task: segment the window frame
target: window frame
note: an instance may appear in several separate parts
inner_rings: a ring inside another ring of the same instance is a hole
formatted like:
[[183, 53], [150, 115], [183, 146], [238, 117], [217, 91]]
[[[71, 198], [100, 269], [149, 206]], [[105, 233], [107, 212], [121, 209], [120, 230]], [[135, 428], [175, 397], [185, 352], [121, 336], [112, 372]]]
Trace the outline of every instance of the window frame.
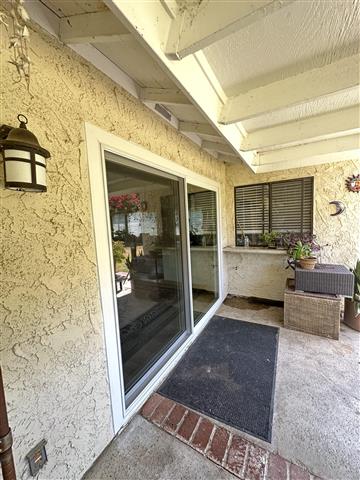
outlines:
[[[237, 242], [237, 223], [236, 192], [238, 188], [247, 187], [254, 187], [268, 185], [269, 216], [268, 221], [269, 228], [268, 232], [272, 232], [272, 185], [277, 184], [286, 183], [294, 181], [302, 181], [307, 179], [311, 179], [311, 210], [310, 214], [311, 222], [310, 234], [313, 235], [314, 227], [314, 201], [315, 179], [312, 175], [304, 177], [297, 177], [289, 179], [279, 180], [274, 181], [270, 182], [262, 182], [247, 184], [238, 185], [234, 186], [234, 205], [235, 237], [235, 246], [239, 246]], [[252, 246], [249, 248], [259, 248], [258, 244], [257, 246]], [[303, 208], [303, 200], [301, 203], [302, 210]], [[262, 233], [265, 233], [264, 228]], [[247, 231], [244, 231], [245, 236]], [[265, 223], [263, 221], [263, 226]], [[302, 214], [303, 217], [303, 211]]]

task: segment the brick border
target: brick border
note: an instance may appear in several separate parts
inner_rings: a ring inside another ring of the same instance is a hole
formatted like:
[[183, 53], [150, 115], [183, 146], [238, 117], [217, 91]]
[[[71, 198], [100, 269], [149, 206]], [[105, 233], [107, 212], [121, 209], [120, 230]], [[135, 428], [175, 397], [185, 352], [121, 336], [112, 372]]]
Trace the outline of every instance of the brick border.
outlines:
[[318, 477], [315, 477], [308, 471], [288, 461], [284, 458], [254, 444], [223, 426], [217, 425], [208, 418], [156, 393], [145, 403], [141, 411], [142, 416], [168, 433], [194, 449], [215, 463], [242, 480], [322, 480]]

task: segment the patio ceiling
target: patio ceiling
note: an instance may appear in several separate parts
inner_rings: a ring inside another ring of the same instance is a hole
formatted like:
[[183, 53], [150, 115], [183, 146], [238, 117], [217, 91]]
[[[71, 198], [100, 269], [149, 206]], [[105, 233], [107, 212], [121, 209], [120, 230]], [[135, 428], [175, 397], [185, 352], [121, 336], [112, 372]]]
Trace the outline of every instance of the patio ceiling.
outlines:
[[[336, 2], [329, 4], [320, 0], [299, 0], [215, 1], [161, 0], [131, 2], [124, 0], [85, 1], [43, 0], [47, 12], [56, 16], [55, 34], [99, 68], [106, 64], [105, 74], [110, 67], [112, 77], [154, 110], [156, 104], [164, 106], [171, 115], [171, 124], [222, 161], [238, 162], [243, 161], [256, 173], [360, 157], [359, 93], [360, 5], [358, 1]], [[35, 2], [27, 2], [30, 15], [38, 22], [39, 15], [32, 15]]]

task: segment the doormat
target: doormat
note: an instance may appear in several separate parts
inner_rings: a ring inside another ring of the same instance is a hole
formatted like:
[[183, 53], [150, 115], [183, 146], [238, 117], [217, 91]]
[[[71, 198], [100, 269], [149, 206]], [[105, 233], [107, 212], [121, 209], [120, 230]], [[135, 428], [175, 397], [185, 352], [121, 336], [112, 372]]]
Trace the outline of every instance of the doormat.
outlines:
[[190, 408], [270, 443], [271, 437], [279, 328], [215, 316], [193, 344], [175, 369], [161, 386], [159, 393]]

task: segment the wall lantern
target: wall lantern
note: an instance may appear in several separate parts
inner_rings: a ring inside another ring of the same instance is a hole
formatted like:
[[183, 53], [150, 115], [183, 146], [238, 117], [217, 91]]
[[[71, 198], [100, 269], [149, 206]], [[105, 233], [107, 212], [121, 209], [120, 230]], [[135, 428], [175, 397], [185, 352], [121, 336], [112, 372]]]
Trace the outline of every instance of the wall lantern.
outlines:
[[19, 114], [17, 117], [20, 123], [18, 128], [5, 125], [0, 126], [0, 146], [4, 159], [4, 168], [5, 188], [21, 191], [38, 192], [44, 192], [47, 190], [46, 181], [46, 161], [50, 156], [50, 152], [41, 147], [35, 135], [27, 129], [26, 125], [28, 121], [24, 115]]

